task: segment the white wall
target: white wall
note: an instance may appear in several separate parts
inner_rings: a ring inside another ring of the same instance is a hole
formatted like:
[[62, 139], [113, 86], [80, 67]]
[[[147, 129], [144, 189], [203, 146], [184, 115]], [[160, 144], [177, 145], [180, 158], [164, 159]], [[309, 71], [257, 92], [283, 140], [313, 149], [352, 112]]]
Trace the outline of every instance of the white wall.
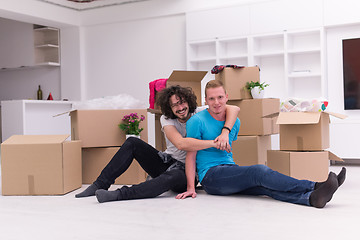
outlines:
[[153, 80], [170, 76], [173, 69], [185, 69], [185, 19], [184, 15], [176, 15], [122, 23], [107, 24], [84, 27], [84, 59], [86, 71], [86, 91], [88, 99], [106, 96], [116, 95], [120, 93], [127, 93], [139, 99], [148, 103], [149, 90], [148, 83]]

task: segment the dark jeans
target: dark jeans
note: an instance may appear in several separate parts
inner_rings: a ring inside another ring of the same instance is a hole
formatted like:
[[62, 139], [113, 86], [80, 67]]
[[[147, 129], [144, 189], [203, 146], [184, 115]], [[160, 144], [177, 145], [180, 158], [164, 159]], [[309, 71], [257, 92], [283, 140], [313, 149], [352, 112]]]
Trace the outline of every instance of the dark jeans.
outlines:
[[307, 180], [299, 180], [285, 175], [271, 169], [264, 165], [241, 166], [235, 165], [221, 165], [210, 168], [205, 175], [201, 183], [205, 191], [210, 194], [219, 195], [228, 195], [237, 193], [251, 195], [265, 195], [281, 201], [305, 205], [309, 205], [309, 197], [313, 190], [315, 183]]
[[168, 167], [173, 164], [175, 160], [165, 163], [159, 155], [157, 150], [147, 143], [138, 138], [130, 137], [124, 143], [119, 150], [103, 170], [97, 179], [94, 183], [98, 188], [107, 189], [116, 181], [114, 180], [126, 171], [134, 159], [136, 159], [140, 165], [152, 178], [152, 179], [130, 187], [125, 186], [121, 188], [117, 189], [118, 193], [118, 200], [138, 199], [155, 197], [169, 190], [172, 190], [176, 192], [181, 192], [186, 191], [186, 176], [184, 171], [180, 169], [174, 169], [167, 171]]

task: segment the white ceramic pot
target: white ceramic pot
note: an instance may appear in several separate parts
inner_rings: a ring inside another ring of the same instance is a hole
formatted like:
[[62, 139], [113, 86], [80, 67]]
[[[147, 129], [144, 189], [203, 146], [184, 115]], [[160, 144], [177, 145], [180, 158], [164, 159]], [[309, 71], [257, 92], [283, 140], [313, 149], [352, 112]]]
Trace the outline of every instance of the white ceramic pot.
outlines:
[[251, 94], [254, 99], [260, 99], [264, 97], [264, 90], [261, 90], [261, 88], [257, 86], [258, 87], [253, 87], [255, 88], [251, 89]]
[[130, 137], [135, 137], [140, 139], [140, 135], [128, 134], [126, 135], [126, 139]]

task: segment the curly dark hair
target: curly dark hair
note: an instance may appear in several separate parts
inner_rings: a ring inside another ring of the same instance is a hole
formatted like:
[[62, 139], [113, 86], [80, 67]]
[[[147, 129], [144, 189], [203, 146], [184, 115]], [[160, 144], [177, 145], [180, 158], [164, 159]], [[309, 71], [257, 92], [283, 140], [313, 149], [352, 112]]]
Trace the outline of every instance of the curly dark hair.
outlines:
[[160, 91], [156, 103], [160, 106], [162, 114], [171, 119], [176, 119], [177, 117], [173, 112], [171, 107], [170, 104], [170, 100], [171, 96], [175, 95], [181, 99], [179, 100], [185, 101], [188, 103], [189, 107], [189, 113], [194, 113], [196, 108], [197, 108], [197, 101], [196, 103], [197, 98], [196, 96], [190, 87], [182, 87], [178, 85], [174, 86], [171, 86]]

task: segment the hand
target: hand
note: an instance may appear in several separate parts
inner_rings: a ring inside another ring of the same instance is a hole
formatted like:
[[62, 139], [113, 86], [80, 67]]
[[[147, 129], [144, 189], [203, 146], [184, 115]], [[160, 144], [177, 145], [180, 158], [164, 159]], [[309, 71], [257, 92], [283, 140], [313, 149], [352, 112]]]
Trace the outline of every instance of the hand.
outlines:
[[217, 147], [216, 148], [221, 150], [224, 151], [224, 150], [228, 152], [231, 152], [231, 147], [229, 143], [229, 134], [227, 133], [222, 132], [214, 141], [217, 145]]
[[195, 189], [193, 190], [187, 190], [186, 192], [178, 194], [176, 197], [176, 199], [184, 199], [188, 197], [190, 197], [195, 198], [197, 194], [195, 190]]

